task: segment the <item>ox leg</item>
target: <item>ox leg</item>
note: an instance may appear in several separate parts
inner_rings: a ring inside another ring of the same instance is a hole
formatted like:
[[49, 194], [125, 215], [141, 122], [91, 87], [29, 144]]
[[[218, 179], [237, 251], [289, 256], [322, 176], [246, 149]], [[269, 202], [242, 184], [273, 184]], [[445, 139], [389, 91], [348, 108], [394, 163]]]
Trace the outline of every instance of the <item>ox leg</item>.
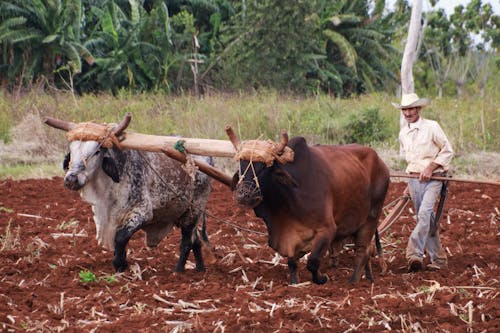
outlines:
[[195, 257], [197, 271], [204, 271], [205, 268], [202, 255], [201, 244], [196, 232], [194, 232], [195, 224], [189, 224], [191, 225], [181, 227], [181, 235], [182, 235], [180, 247], [180, 254], [178, 262], [174, 270], [176, 272], [180, 272], [184, 271], [187, 260], [192, 249]]
[[373, 284], [374, 279], [370, 261], [371, 251], [371, 240], [373, 236], [373, 231], [366, 227], [364, 227], [357, 232], [355, 239], [355, 245], [356, 251], [354, 263], [354, 271], [350, 279], [350, 283], [356, 283], [360, 280], [362, 272], [362, 268], [366, 268], [365, 269], [366, 278], [370, 280]]
[[327, 282], [327, 277], [319, 272], [320, 264], [320, 259], [324, 256], [326, 252], [329, 248], [330, 242], [327, 237], [323, 236], [315, 242], [312, 249], [311, 254], [307, 262], [307, 268], [312, 274], [312, 281], [317, 284], [323, 284]]
[[202, 256], [204, 260], [202, 261], [209, 263], [209, 264], [213, 264], [217, 261], [215, 256], [209, 240], [206, 228], [206, 216], [205, 212], [201, 215], [202, 222], [201, 235], [198, 234], [198, 237], [201, 241]]
[[290, 284], [297, 284], [299, 281], [297, 275], [297, 261], [291, 258], [288, 258], [288, 266], [290, 274]]
[[375, 281], [372, 268], [371, 261], [372, 260], [368, 259], [365, 265], [365, 275], [368, 280], [372, 283], [376, 282]]
[[340, 253], [342, 250], [344, 242], [342, 241], [333, 241], [330, 245], [329, 252], [329, 256], [328, 267], [337, 267], [339, 264], [339, 257]]
[[203, 245], [201, 241], [197, 236], [193, 244], [192, 248], [195, 259], [196, 267], [196, 271], [201, 272], [206, 271], [203, 258]]
[[130, 239], [137, 230], [139, 228], [128, 228], [125, 226], [117, 231], [115, 237], [115, 244], [114, 257], [113, 264], [116, 272], [123, 272], [127, 269], [128, 265], [126, 258], [126, 247]]

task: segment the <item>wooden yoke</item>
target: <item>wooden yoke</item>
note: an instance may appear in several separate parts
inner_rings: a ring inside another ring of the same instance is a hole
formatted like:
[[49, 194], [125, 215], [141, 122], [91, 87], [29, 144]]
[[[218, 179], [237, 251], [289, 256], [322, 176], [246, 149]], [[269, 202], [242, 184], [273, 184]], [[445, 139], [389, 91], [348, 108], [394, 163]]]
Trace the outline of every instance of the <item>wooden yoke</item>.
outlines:
[[183, 145], [188, 153], [198, 155], [220, 157], [228, 157], [232, 158], [236, 152], [231, 142], [227, 140], [201, 139], [193, 138], [187, 138], [171, 136], [161, 136], [136, 133], [129, 133], [125, 132], [121, 141], [120, 144], [123, 149], [131, 149], [155, 152], [163, 152], [164, 147], [174, 147], [177, 142], [184, 141]]
[[[231, 186], [232, 178], [222, 172], [218, 169], [202, 161], [195, 159], [193, 159], [194, 164], [197, 166], [200, 171], [217, 180], [225, 185], [229, 187]], [[160, 150], [169, 157], [178, 161], [184, 164], [188, 161], [186, 155], [172, 148], [161, 148]]]
[[[154, 152], [161, 152], [166, 147], [174, 147], [180, 140], [184, 141], [183, 145], [187, 152], [191, 154], [219, 157], [234, 157], [235, 151], [231, 142], [226, 140], [201, 139], [193, 138], [185, 138], [174, 136], [162, 136], [137, 133], [129, 133], [125, 131], [131, 119], [131, 114], [127, 113], [124, 118], [117, 126], [113, 128], [113, 133], [119, 139], [119, 149], [129, 149]], [[53, 118], [47, 117], [44, 122], [49, 126], [66, 131], [72, 131], [79, 124]], [[105, 127], [104, 123], [102, 126]]]

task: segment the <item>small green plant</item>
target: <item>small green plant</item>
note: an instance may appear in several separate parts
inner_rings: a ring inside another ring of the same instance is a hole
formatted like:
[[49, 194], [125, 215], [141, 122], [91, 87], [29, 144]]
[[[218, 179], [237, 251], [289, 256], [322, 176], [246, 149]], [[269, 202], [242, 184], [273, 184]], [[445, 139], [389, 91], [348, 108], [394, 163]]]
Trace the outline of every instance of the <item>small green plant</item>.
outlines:
[[99, 282], [103, 280], [107, 283], [113, 283], [117, 282], [116, 276], [114, 274], [110, 275], [106, 275], [101, 278], [97, 277], [93, 272], [87, 270], [83, 270], [79, 272], [80, 282], [84, 283], [88, 283]]
[[26, 252], [28, 253], [24, 258], [27, 262], [32, 263], [41, 256], [42, 250], [43, 248], [47, 246], [41, 239], [38, 238], [31, 242], [26, 246]]
[[430, 287], [428, 286], [421, 286], [417, 287], [417, 289], [419, 292], [428, 293], [430, 292]]
[[99, 279], [98, 278], [93, 272], [86, 270], [79, 272], [80, 282], [85, 283], [89, 283], [98, 282]]
[[461, 313], [460, 315], [459, 313], [459, 318], [463, 321], [467, 323], [468, 321], [469, 323], [469, 318], [467, 313]]
[[79, 221], [74, 219], [70, 219], [72, 220], [62, 222], [58, 225], [56, 227], [57, 230], [65, 230], [69, 229], [73, 227], [77, 227], [79, 225]]
[[460, 299], [468, 299], [472, 297], [472, 294], [471, 296], [470, 292], [465, 289], [461, 288], [458, 289]]
[[0, 212], [1, 212], [11, 213], [15, 210], [1, 206], [0, 207]]
[[114, 274], [110, 275], [107, 275], [102, 278], [108, 283], [113, 283], [117, 282], [117, 280]]

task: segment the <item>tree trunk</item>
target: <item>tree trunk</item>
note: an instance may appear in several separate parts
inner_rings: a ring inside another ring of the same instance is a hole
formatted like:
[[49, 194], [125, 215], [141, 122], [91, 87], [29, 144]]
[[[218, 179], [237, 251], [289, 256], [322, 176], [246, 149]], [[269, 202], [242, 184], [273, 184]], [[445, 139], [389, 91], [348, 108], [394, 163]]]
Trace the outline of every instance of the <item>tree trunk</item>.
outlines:
[[[421, 31], [422, 0], [413, 0], [410, 23], [409, 22], [408, 36], [404, 51], [401, 68], [401, 80], [402, 94], [414, 93], [414, 85], [412, 68], [416, 58], [417, 46]], [[400, 117], [400, 125], [403, 126], [405, 122], [401, 112]]]
[[416, 59], [416, 54], [417, 46], [421, 30], [421, 22], [422, 0], [413, 0], [413, 4], [411, 13], [411, 17], [409, 25], [408, 36], [403, 56], [401, 68], [401, 77], [402, 93], [405, 94], [413, 93], [414, 89], [413, 72], [412, 73], [413, 64]]

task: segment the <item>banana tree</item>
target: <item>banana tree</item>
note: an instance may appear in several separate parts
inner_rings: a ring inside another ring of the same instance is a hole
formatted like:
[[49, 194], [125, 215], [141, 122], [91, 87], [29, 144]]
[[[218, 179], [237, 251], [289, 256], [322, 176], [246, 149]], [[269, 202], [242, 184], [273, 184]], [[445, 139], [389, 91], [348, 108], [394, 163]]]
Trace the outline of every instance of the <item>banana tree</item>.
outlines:
[[42, 77], [47, 78], [49, 83], [53, 83], [55, 69], [61, 66], [68, 65], [73, 73], [80, 73], [82, 68], [82, 58], [91, 63], [94, 59], [91, 53], [82, 43], [81, 22], [83, 18], [82, 13], [82, 0], [61, 0], [51, 1], [33, 0], [29, 1], [19, 0], [0, 2], [0, 18], [2, 23], [0, 27], [0, 44], [2, 48], [3, 66], [0, 72], [11, 79], [15, 77], [20, 84], [28, 85]]

